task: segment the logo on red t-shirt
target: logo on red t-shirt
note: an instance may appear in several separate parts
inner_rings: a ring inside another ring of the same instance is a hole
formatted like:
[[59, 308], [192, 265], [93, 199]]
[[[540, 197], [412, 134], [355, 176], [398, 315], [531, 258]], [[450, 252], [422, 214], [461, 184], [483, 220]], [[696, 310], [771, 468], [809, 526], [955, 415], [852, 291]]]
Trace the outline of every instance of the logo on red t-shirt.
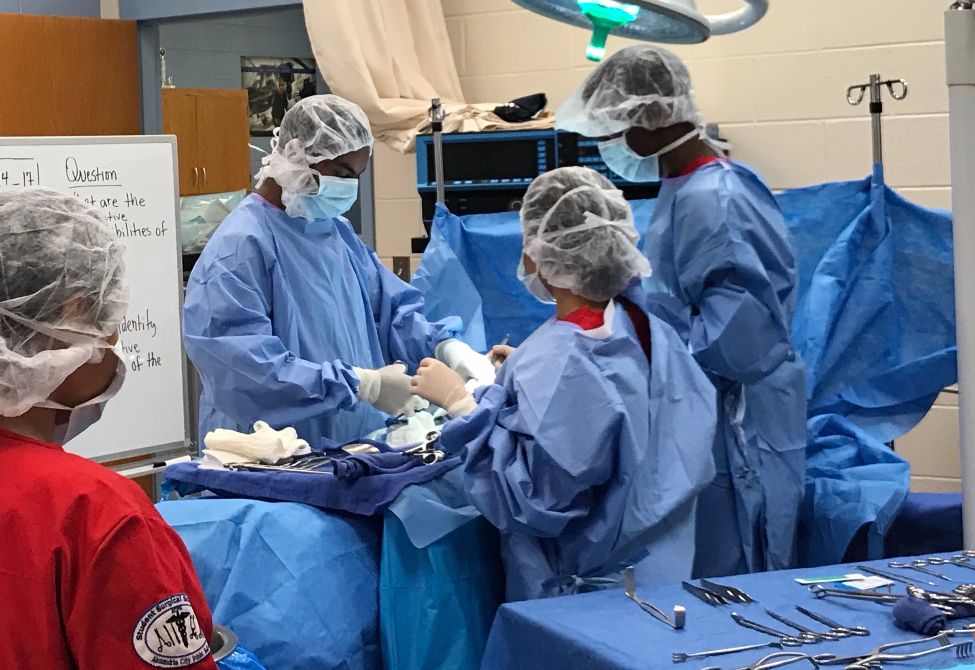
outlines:
[[144, 613], [136, 625], [133, 635], [133, 646], [140, 658], [153, 667], [164, 668], [177, 668], [189, 666], [204, 660], [210, 653], [209, 645], [199, 625], [187, 594], [177, 594], [157, 602]]

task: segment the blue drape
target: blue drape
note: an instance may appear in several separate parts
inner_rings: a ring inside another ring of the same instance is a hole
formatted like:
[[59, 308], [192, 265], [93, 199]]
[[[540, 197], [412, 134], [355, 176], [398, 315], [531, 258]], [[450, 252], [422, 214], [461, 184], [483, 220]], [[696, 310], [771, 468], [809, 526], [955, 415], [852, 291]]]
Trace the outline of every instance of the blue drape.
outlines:
[[[865, 180], [825, 184], [781, 193], [776, 197], [796, 243], [801, 291], [793, 325], [794, 342], [807, 366], [809, 411], [808, 474], [798, 552], [802, 564], [837, 563], [859, 527], [867, 525], [870, 553], [879, 558], [882, 538], [908, 491], [909, 465], [886, 445], [912, 428], [926, 413], [941, 389], [957, 381], [955, 339], [951, 214], [911, 204], [885, 185], [879, 165]], [[458, 217], [438, 205], [429, 246], [413, 282], [424, 294], [430, 319], [459, 314], [468, 326], [467, 341], [481, 350], [509, 335], [516, 346], [552, 314], [552, 308], [534, 300], [514, 275], [523, 243], [517, 211]], [[652, 211], [653, 201], [633, 201], [637, 228], [643, 237]]]

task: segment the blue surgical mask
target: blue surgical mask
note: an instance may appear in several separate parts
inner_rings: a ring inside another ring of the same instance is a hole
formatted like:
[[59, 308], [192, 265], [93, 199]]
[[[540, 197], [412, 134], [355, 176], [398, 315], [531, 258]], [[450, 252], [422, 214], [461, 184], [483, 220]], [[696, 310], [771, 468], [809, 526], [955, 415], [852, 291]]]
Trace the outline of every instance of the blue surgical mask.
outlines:
[[537, 271], [530, 274], [526, 272], [523, 259], [518, 262], [517, 277], [525, 285], [527, 289], [536, 299], [545, 304], [557, 304], [555, 299], [539, 277]]
[[327, 176], [320, 176], [318, 192], [314, 194], [297, 194], [286, 206], [286, 213], [293, 217], [302, 218], [310, 221], [323, 220], [331, 220], [344, 214], [350, 210], [358, 198], [358, 179]]
[[660, 180], [659, 163], [659, 157], [668, 153], [696, 137], [705, 138], [704, 129], [696, 128], [649, 156], [641, 156], [633, 151], [629, 146], [626, 140], [625, 133], [618, 137], [599, 142], [598, 146], [601, 156], [608, 167], [619, 176], [631, 182], [654, 182]]
[[598, 147], [601, 156], [607, 167], [619, 176], [631, 182], [652, 182], [659, 181], [659, 162], [657, 154], [645, 157], [637, 155], [626, 142], [625, 134], [612, 139], [599, 142]]

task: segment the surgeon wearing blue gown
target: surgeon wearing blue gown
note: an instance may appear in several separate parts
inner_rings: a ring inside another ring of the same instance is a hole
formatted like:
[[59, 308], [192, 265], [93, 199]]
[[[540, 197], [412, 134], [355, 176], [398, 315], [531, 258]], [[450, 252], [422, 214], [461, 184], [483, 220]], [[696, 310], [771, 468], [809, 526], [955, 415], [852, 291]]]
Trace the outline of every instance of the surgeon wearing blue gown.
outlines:
[[719, 475], [700, 501], [696, 575], [720, 575], [787, 568], [793, 564], [797, 522], [804, 485], [806, 432], [806, 396], [803, 364], [792, 347], [791, 325], [797, 298], [797, 269], [793, 244], [773, 195], [757, 173], [745, 165], [726, 159], [705, 135], [686, 67], [674, 54], [655, 46], [633, 46], [620, 51], [599, 66], [557, 112], [559, 127], [599, 139], [600, 154], [614, 172], [633, 182], [663, 181], [645, 240], [645, 249], [655, 273], [647, 288], [658, 292], [656, 312], [667, 316], [719, 391], [719, 425], [714, 454]]
[[360, 438], [383, 425], [387, 416], [410, 412], [417, 407], [405, 369], [436, 353], [467, 378], [493, 374], [488, 360], [453, 338], [463, 326], [455, 317], [431, 324], [423, 316], [420, 293], [388, 271], [342, 216], [357, 200], [359, 175], [366, 169], [374, 143], [368, 122], [361, 109], [336, 95], [305, 97], [285, 114], [271, 154], [264, 159], [257, 187], [219, 226], [191, 273], [184, 304], [184, 339], [187, 352], [204, 383], [200, 404], [200, 436], [219, 427], [249, 432], [254, 421], [263, 420], [278, 428], [292, 426], [316, 448], [323, 437], [340, 442]]
[[468, 393], [461, 377], [436, 360], [424, 360], [414, 379], [415, 392], [455, 416], [443, 429], [440, 443], [445, 451], [462, 456], [463, 484], [470, 502], [501, 531], [509, 600], [575, 593], [611, 584], [623, 567], [642, 559], [657, 568], [646, 580], [670, 581], [689, 577], [693, 553], [696, 496], [714, 477], [712, 446], [715, 424], [715, 390], [671, 326], [647, 313], [640, 279], [651, 267], [634, 243], [638, 238], [628, 203], [605, 177], [582, 167], [556, 169], [537, 178], [527, 191], [521, 213], [524, 242], [521, 276], [528, 290], [539, 300], [555, 304], [556, 314], [507, 357], [495, 382]]

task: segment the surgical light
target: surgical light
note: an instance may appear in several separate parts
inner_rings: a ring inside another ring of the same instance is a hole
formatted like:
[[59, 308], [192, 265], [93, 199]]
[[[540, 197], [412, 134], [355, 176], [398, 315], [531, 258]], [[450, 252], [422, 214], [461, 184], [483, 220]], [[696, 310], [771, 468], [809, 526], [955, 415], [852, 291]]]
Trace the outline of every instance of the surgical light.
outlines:
[[606, 42], [611, 30], [632, 22], [636, 19], [640, 11], [640, 7], [630, 4], [625, 4], [608, 0], [578, 0], [579, 7], [582, 12], [593, 24], [593, 35], [586, 51], [586, 56], [589, 60], [600, 61], [605, 54]]
[[598, 61], [603, 57], [607, 38], [610, 34], [643, 41], [683, 44], [703, 42], [712, 36], [737, 32], [753, 25], [764, 16], [768, 8], [768, 0], [743, 0], [743, 6], [736, 11], [714, 15], [704, 15], [697, 8], [695, 0], [517, 0], [513, 0], [516, 4], [548, 18], [594, 31], [586, 52], [587, 59]]

